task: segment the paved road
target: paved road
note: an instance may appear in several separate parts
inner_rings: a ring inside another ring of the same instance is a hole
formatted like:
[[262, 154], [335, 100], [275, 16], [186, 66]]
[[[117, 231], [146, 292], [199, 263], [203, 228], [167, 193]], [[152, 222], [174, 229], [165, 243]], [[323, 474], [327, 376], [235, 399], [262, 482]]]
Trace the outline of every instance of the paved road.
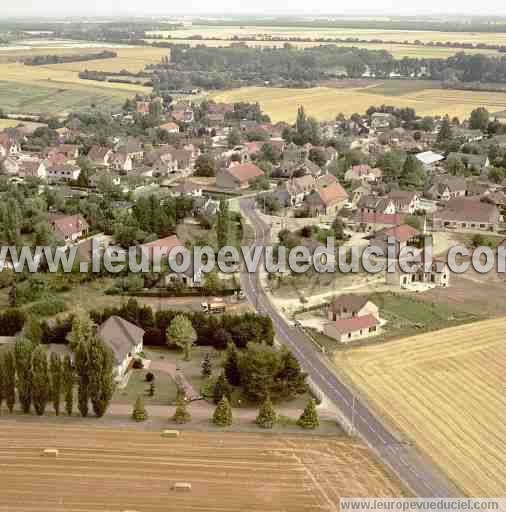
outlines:
[[[241, 276], [241, 285], [248, 299], [256, 308], [258, 312], [271, 317], [279, 340], [291, 349], [316, 386], [324, 393], [329, 401], [354, 425], [356, 434], [362, 439], [417, 497], [447, 497], [460, 496], [459, 490], [429, 461], [423, 458], [421, 454], [389, 429], [354, 392], [352, 388], [341, 380], [327, 365], [320, 354], [304, 332], [288, 323], [270, 302], [261, 285], [258, 273], [251, 274], [243, 270]], [[243, 215], [250, 220], [255, 230], [255, 239], [251, 247], [270, 244], [269, 228], [256, 213], [254, 200], [244, 198], [240, 203]]]

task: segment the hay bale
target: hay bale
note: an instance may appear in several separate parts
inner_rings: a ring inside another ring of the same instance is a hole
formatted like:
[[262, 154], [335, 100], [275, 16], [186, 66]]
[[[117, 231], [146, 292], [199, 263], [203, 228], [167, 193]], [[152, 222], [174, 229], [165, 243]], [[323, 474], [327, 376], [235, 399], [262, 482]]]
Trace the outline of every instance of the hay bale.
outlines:
[[175, 483], [172, 488], [174, 491], [181, 492], [190, 492], [192, 488], [191, 483], [185, 482], [177, 482], [179, 483]]
[[178, 430], [164, 430], [162, 433], [162, 437], [170, 438], [174, 438], [179, 437], [180, 433]]
[[59, 451], [58, 449], [48, 448], [43, 450], [43, 455], [49, 457], [58, 457], [59, 453]]

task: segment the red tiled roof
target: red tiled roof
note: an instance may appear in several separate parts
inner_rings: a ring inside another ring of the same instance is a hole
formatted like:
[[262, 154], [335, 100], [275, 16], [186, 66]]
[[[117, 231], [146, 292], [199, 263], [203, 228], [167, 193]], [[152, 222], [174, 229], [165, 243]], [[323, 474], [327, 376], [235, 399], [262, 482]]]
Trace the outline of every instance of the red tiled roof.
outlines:
[[357, 222], [367, 224], [375, 224], [395, 226], [400, 225], [404, 219], [404, 215], [398, 214], [388, 214], [372, 212], [362, 212], [362, 211], [358, 213]]
[[150, 254], [156, 246], [162, 248], [162, 254], [167, 255], [173, 248], [178, 247], [182, 247], [184, 246], [180, 241], [176, 235], [171, 235], [171, 236], [146, 243], [141, 245], [141, 250], [147, 250]]
[[318, 193], [323, 204], [327, 206], [339, 201], [345, 200], [349, 197], [347, 193], [339, 183], [335, 182], [327, 186], [318, 190]]
[[370, 300], [365, 296], [357, 294], [345, 294], [336, 298], [330, 305], [329, 310], [333, 312], [341, 312], [341, 310], [346, 310], [349, 312], [353, 311], [357, 311], [364, 307]]
[[253, 164], [240, 164], [234, 165], [225, 170], [241, 183], [248, 182], [253, 179], [258, 178], [264, 175], [264, 172], [260, 168]]
[[69, 237], [75, 234], [81, 233], [84, 230], [88, 229], [89, 226], [85, 219], [79, 214], [73, 215], [51, 214], [49, 216], [49, 220], [51, 224], [54, 228], [57, 233], [64, 237], [66, 236]]
[[361, 329], [366, 329], [375, 326], [379, 325], [379, 320], [372, 315], [368, 314], [362, 316], [339, 320], [330, 323], [330, 327], [338, 334], [343, 334], [351, 332], [355, 332]]
[[406, 224], [402, 224], [383, 230], [380, 234], [386, 237], [395, 237], [395, 239], [401, 242], [404, 242], [409, 240], [420, 233], [418, 230]]
[[470, 198], [454, 198], [449, 200], [445, 208], [434, 213], [434, 218], [449, 221], [464, 221], [490, 223], [497, 223], [501, 214], [496, 206], [487, 202], [480, 201], [480, 199]]

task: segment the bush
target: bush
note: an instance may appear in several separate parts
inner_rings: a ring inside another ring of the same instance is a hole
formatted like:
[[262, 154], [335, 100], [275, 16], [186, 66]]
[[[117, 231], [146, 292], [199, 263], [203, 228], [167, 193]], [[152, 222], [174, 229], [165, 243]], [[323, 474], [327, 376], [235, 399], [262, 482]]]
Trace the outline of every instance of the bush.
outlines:
[[232, 425], [232, 412], [230, 404], [227, 398], [223, 397], [219, 403], [213, 415], [213, 419], [212, 420], [215, 425], [224, 427]]
[[277, 420], [277, 416], [272, 403], [269, 397], [263, 402], [260, 408], [258, 415], [256, 419], [256, 423], [259, 427], [267, 429], [271, 429], [275, 424]]
[[318, 414], [316, 408], [315, 401], [311, 398], [299, 419], [297, 423], [299, 426], [305, 429], [316, 429], [319, 425], [319, 421]]
[[144, 365], [142, 360], [137, 358], [138, 359], [135, 359], [132, 365], [133, 369], [143, 369]]
[[148, 419], [148, 415], [144, 405], [144, 403], [141, 397], [138, 397], [135, 403], [134, 408], [132, 413], [132, 417], [135, 421], [140, 422], [144, 421]]
[[65, 303], [62, 299], [52, 298], [37, 303], [30, 307], [30, 311], [32, 315], [44, 317], [53, 316], [59, 313], [66, 311], [67, 307]]
[[187, 423], [192, 420], [191, 419], [191, 415], [187, 409], [186, 404], [184, 400], [179, 400], [176, 409], [175, 413], [172, 418], [173, 421], [179, 424], [183, 424]]
[[145, 381], [148, 382], [153, 382], [155, 379], [154, 373], [148, 372], [145, 377]]

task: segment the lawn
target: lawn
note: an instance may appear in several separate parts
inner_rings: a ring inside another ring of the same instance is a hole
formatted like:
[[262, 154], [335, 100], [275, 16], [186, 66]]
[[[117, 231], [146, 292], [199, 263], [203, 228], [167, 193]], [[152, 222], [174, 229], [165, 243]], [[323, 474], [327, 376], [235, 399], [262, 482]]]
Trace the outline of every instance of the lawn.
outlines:
[[[113, 398], [113, 402], [123, 404], [134, 404], [135, 400], [140, 396], [144, 399], [145, 404], [156, 405], [171, 405], [175, 402], [177, 394], [177, 389], [173, 379], [168, 373], [156, 370], [151, 370], [131, 370], [131, 374], [127, 386], [123, 389], [117, 389]], [[145, 376], [150, 371], [155, 377], [154, 381], [155, 389], [155, 393], [153, 397], [149, 396], [150, 383], [146, 382]]]
[[504, 341], [506, 318], [502, 317], [407, 338], [388, 343], [339, 351], [335, 352], [335, 362], [340, 371], [344, 372], [385, 418], [401, 431], [447, 473], [466, 495], [487, 497], [504, 496], [506, 492], [506, 466], [503, 461], [506, 450], [506, 423], [504, 419], [505, 404], [504, 399], [506, 367], [506, 345]]
[[[430, 81], [425, 82], [426, 88], [421, 88], [420, 81], [413, 81], [412, 90], [410, 81], [399, 81], [406, 85], [397, 84], [394, 80], [387, 89], [384, 85], [371, 82], [371, 86], [361, 87], [339, 88], [319, 87], [304, 89], [252, 87], [241, 88], [212, 94], [211, 97], [217, 101], [232, 102], [259, 102], [262, 108], [275, 122], [279, 121], [294, 122], [298, 105], [304, 105], [306, 112], [320, 120], [332, 120], [339, 112], [348, 116], [354, 113], [364, 113], [369, 106], [386, 104], [398, 107], [413, 107], [419, 115], [440, 115], [447, 114], [464, 118], [476, 107], [483, 106], [492, 112], [506, 110], [506, 93], [494, 92], [443, 90], [434, 87]], [[406, 88], [402, 94], [401, 88]]]

